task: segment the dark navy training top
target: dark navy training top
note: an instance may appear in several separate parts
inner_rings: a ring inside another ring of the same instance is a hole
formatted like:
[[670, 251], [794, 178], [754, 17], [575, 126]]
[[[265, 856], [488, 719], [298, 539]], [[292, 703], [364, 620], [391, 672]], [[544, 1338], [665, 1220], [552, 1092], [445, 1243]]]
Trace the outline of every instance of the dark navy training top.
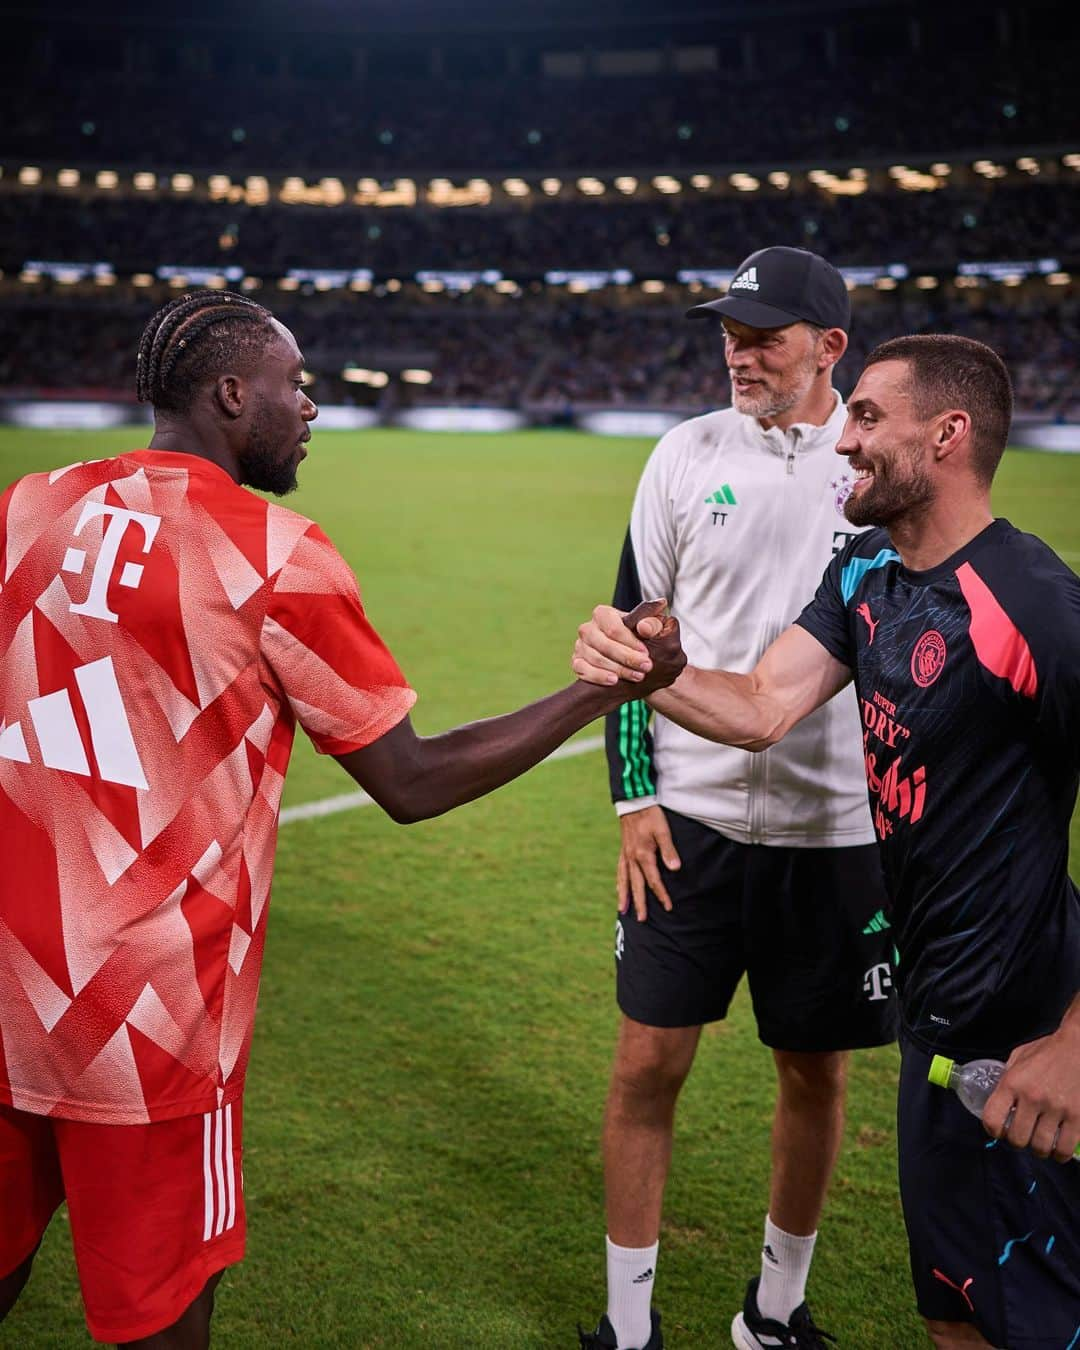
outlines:
[[1067, 871], [1070, 817], [1076, 800], [1080, 759], [1080, 581], [1046, 544], [999, 518], [944, 563], [923, 572], [908, 571], [882, 528], [857, 535], [833, 560], [798, 623], [852, 671], [862, 717], [867, 785], [891, 902], [902, 1016], [907, 1031], [927, 1048], [964, 1058], [984, 1054], [1003, 1056], [1017, 1044], [1053, 1031], [1080, 985], [1080, 897]]

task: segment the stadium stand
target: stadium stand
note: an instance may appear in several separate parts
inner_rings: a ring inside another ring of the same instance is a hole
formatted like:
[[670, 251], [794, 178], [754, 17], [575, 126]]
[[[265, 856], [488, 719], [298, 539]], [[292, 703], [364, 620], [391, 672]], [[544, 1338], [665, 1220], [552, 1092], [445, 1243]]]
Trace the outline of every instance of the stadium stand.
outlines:
[[[811, 247], [847, 269], [856, 312], [852, 348], [838, 375], [847, 388], [867, 348], [899, 332], [944, 328], [988, 340], [1011, 362], [1021, 410], [1047, 420], [1080, 416], [1079, 311], [1072, 277], [1080, 265], [1080, 111], [1070, 87], [1078, 50], [1069, 26], [1043, 24], [1053, 7], [987, 9], [976, 5], [793, 6], [785, 24], [716, 7], [710, 17], [682, 0], [659, 22], [654, 6], [629, 4], [620, 43], [565, 13], [565, 33], [509, 31], [506, 16], [477, 36], [436, 31], [407, 45], [391, 30], [314, 31], [303, 44], [234, 43], [227, 31], [124, 27], [106, 10], [58, 30], [31, 18], [0, 61], [0, 306], [0, 401], [92, 391], [97, 398], [130, 399], [133, 344], [145, 315], [176, 289], [204, 284], [256, 291], [301, 335], [322, 402], [377, 404], [384, 413], [408, 404], [492, 404], [551, 421], [583, 407], [701, 409], [728, 397], [716, 326], [684, 323], [684, 309], [726, 284], [725, 272], [763, 241]], [[865, 59], [885, 42], [900, 43], [940, 74], [942, 53], [963, 50], [966, 64], [948, 77], [912, 83], [908, 65]]]

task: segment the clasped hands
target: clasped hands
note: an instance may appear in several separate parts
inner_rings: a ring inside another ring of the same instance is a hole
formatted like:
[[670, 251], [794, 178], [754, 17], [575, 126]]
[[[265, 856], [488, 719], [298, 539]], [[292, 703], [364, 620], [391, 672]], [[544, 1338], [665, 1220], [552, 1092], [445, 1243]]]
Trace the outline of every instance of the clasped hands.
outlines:
[[666, 599], [643, 601], [627, 614], [611, 606], [596, 606], [591, 619], [579, 627], [571, 664], [572, 670], [579, 679], [593, 684], [613, 686], [621, 679], [639, 685], [641, 698], [668, 686], [680, 675], [688, 661], [681, 645], [678, 620], [664, 614]]

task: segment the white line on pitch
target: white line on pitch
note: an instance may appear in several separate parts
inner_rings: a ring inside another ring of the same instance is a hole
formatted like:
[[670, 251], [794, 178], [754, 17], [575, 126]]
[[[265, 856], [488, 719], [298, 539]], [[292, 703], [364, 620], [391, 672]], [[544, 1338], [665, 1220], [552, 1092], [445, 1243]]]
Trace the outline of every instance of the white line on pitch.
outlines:
[[[356, 791], [285, 808], [280, 812], [280, 824], [285, 825], [295, 821], [322, 817], [372, 805], [374, 800], [363, 791]], [[553, 751], [542, 763], [567, 758], [601, 749], [604, 744], [604, 736], [594, 736], [569, 742]]]

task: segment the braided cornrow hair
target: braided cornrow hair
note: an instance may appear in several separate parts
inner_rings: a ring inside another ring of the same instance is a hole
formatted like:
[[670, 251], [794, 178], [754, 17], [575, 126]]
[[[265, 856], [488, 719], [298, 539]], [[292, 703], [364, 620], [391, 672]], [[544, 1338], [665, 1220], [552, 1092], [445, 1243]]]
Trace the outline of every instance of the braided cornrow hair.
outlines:
[[247, 297], [227, 291], [203, 290], [178, 296], [155, 313], [143, 331], [137, 355], [136, 388], [137, 398], [160, 410], [181, 413], [188, 412], [198, 389], [207, 379], [227, 371], [248, 369], [256, 364], [273, 332], [270, 311]]

